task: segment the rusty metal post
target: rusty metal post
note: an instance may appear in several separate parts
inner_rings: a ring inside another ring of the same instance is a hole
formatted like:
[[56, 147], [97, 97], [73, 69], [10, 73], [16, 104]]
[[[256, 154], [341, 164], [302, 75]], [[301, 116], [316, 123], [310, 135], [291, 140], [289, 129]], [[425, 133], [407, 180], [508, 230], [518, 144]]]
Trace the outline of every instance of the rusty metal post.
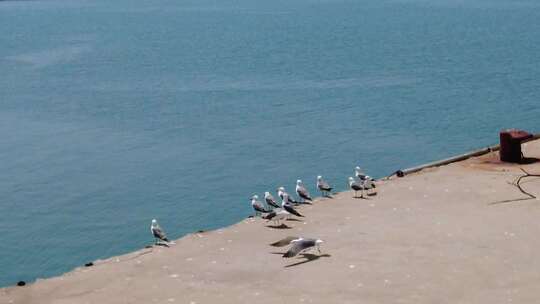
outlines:
[[532, 137], [532, 134], [525, 131], [512, 129], [500, 131], [500, 150], [499, 152], [501, 161], [505, 162], [520, 163], [522, 160], [521, 142]]

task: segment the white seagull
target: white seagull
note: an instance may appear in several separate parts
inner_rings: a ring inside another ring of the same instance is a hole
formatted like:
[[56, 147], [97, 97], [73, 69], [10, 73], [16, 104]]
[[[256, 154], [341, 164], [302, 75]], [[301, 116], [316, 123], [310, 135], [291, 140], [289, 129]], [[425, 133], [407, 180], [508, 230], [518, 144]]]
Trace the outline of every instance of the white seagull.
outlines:
[[269, 192], [265, 192], [265, 196], [264, 197], [266, 204], [274, 208], [280, 208], [280, 207], [277, 203], [275, 199]]
[[368, 195], [373, 195], [376, 193], [372, 192], [370, 194], [370, 190], [374, 190], [376, 188], [376, 184], [374, 183], [374, 179], [369, 176], [366, 176], [366, 178], [363, 183], [363, 186], [366, 191]]
[[295, 236], [289, 236], [282, 239], [268, 245], [275, 247], [281, 247], [288, 246], [291, 242], [291, 241], [299, 239], [299, 237]]
[[267, 214], [262, 216], [263, 219], [274, 222], [275, 225], [281, 225], [283, 220], [284, 220], [288, 219], [291, 215], [289, 212], [283, 209], [277, 210], [279, 211], [274, 210]]
[[330, 192], [333, 188], [325, 181], [323, 179], [321, 175], [317, 176], [317, 187], [320, 191], [322, 195], [323, 196], [330, 197]]
[[255, 211], [255, 216], [257, 216], [261, 214], [262, 213], [266, 213], [270, 212], [266, 210], [263, 205], [258, 199], [258, 195], [253, 195], [251, 199], [251, 204], [253, 208]]
[[296, 239], [291, 241], [292, 247], [282, 256], [285, 258], [290, 258], [295, 256], [302, 252], [307, 251], [314, 248], [317, 249], [318, 253], [321, 254], [320, 248], [320, 244], [324, 242], [323, 241], [319, 239], [305, 238], [307, 239], [301, 238]]
[[153, 219], [152, 222], [150, 229], [152, 233], [156, 240], [156, 243], [157, 245], [160, 241], [169, 242], [168, 238], [167, 238], [165, 233], [158, 224], [156, 219]]
[[296, 192], [301, 199], [302, 199], [302, 203], [306, 203], [306, 200], [312, 201], [312, 199], [308, 191], [304, 186], [301, 180], [299, 178], [296, 182]]
[[357, 191], [361, 191], [361, 198], [363, 198], [364, 185], [362, 181], [355, 181], [353, 177], [349, 177], [349, 179], [348, 180], [350, 189], [354, 190], [355, 192], [354, 198], [357, 198]]
[[299, 212], [294, 209], [293, 205], [288, 202], [288, 195], [284, 195], [284, 197], [282, 201], [282, 208], [288, 212], [289, 213], [299, 217], [304, 217]]
[[362, 181], [365, 180], [366, 176], [362, 169], [358, 166], [355, 169], [355, 175], [358, 179]]
[[291, 204], [298, 204], [300, 203], [292, 199], [290, 195], [286, 192], [284, 187], [280, 187], [279, 186], [277, 194], [283, 201], [284, 197], [287, 197], [287, 202]]

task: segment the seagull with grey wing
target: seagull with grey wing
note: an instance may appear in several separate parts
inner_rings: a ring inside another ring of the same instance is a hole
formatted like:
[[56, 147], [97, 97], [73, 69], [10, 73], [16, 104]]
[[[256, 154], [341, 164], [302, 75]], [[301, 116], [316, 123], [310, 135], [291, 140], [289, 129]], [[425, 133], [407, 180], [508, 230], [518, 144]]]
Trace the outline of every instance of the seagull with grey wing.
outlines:
[[153, 219], [150, 228], [153, 235], [156, 241], [156, 244], [159, 244], [161, 240], [167, 243], [169, 242], [169, 239], [167, 238], [165, 233], [158, 224], [156, 219]]
[[288, 202], [288, 194], [284, 195], [282, 202], [282, 208], [288, 212], [289, 213], [299, 217], [304, 217], [296, 210], [295, 210], [292, 204]]
[[301, 199], [302, 199], [301, 203], [308, 203], [305, 201], [312, 201], [312, 199], [308, 191], [305, 187], [300, 179], [298, 179], [296, 183], [296, 192]]
[[291, 204], [297, 205], [301, 203], [292, 199], [290, 195], [286, 192], [284, 187], [279, 187], [277, 192], [279, 197], [283, 200], [285, 196], [286, 198], [287, 196], [287, 200], [286, 201]]
[[377, 193], [369, 190], [375, 190], [376, 188], [376, 184], [374, 183], [374, 179], [369, 176], [366, 175], [366, 178], [363, 183], [363, 186], [366, 191], [367, 195], [371, 196], [376, 194]]
[[356, 166], [355, 169], [355, 174], [356, 178], [357, 178], [362, 181], [364, 180], [366, 176], [362, 169], [358, 166]]
[[283, 256], [285, 258], [290, 258], [296, 256], [301, 253], [312, 249], [316, 249], [320, 255], [321, 253], [320, 248], [320, 244], [324, 243], [323, 242], [323, 241], [319, 239], [307, 238], [302, 238], [302, 237], [297, 239], [291, 240], [290, 244], [292, 244], [292, 245], [289, 249]]
[[255, 212], [255, 216], [257, 216], [263, 213], [268, 213], [269, 211], [264, 208], [264, 206], [261, 201], [258, 200], [258, 195], [253, 195], [251, 199], [251, 204]]
[[275, 208], [280, 208], [280, 207], [273, 196], [268, 192], [265, 192], [265, 194], [264, 198], [267, 205], [272, 207]]
[[288, 246], [291, 242], [292, 241], [297, 239], [300, 237], [294, 236], [289, 236], [287, 237], [282, 239], [268, 245], [275, 247], [281, 247]]
[[267, 214], [262, 216], [262, 218], [273, 222], [276, 226], [282, 225], [282, 221], [287, 219], [290, 218], [291, 214], [287, 211], [283, 209], [278, 209], [280, 210], [274, 210]]
[[330, 191], [333, 189], [320, 175], [318, 176], [317, 177], [317, 187], [321, 193], [323, 197], [331, 197], [330, 195]]
[[360, 191], [361, 191], [361, 198], [363, 198], [364, 184], [362, 181], [355, 181], [353, 177], [349, 177], [349, 179], [348, 180], [350, 189], [354, 190], [355, 192], [354, 198], [357, 198], [357, 192]]

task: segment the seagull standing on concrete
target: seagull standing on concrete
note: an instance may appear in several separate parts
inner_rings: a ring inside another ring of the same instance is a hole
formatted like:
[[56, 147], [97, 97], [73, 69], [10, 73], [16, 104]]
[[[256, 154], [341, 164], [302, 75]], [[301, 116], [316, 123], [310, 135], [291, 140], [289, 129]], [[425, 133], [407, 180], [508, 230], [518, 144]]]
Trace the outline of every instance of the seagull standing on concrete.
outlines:
[[283, 220], [290, 218], [291, 214], [287, 211], [283, 209], [277, 210], [279, 211], [274, 210], [267, 214], [262, 216], [262, 218], [267, 220], [269, 221], [273, 221], [275, 225], [281, 225]]
[[323, 241], [319, 239], [305, 238], [307, 239], [301, 238], [296, 239], [291, 241], [292, 246], [283, 256], [284, 258], [288, 258], [293, 257], [297, 255], [302, 252], [307, 251], [314, 248], [318, 251], [319, 254], [321, 254], [320, 248], [320, 244], [324, 242]]
[[296, 185], [296, 192], [298, 195], [302, 200], [301, 204], [302, 203], [306, 203], [306, 200], [312, 201], [312, 199], [308, 191], [304, 186], [301, 180], [297, 180]]
[[255, 216], [257, 216], [261, 214], [262, 213], [268, 213], [268, 212], [264, 207], [262, 203], [258, 200], [258, 196], [257, 195], [253, 195], [251, 199], [251, 204], [255, 212]]
[[280, 207], [273, 196], [268, 192], [265, 192], [265, 197], [264, 195], [265, 202], [266, 202], [268, 206], [270, 206], [274, 208], [280, 208]]
[[357, 198], [357, 191], [361, 191], [361, 198], [363, 198], [363, 196], [364, 186], [362, 181], [355, 181], [353, 177], [349, 177], [348, 182], [349, 180], [349, 185], [350, 189], [354, 190], [355, 192], [354, 198]]
[[284, 187], [279, 187], [277, 192], [279, 197], [283, 200], [285, 196], [286, 198], [287, 196], [287, 200], [286, 201], [291, 204], [295, 204], [296, 205], [300, 203], [292, 199], [288, 193], [286, 192]]
[[365, 180], [366, 176], [366, 175], [363, 171], [358, 165], [355, 169], [355, 176], [361, 181]]
[[294, 209], [293, 205], [288, 202], [288, 195], [286, 194], [283, 199], [282, 202], [282, 208], [291, 214], [292, 214], [299, 217], [304, 217], [299, 212]]
[[370, 190], [374, 190], [376, 188], [376, 184], [374, 183], [374, 179], [369, 176], [366, 175], [366, 177], [363, 183], [363, 186], [367, 193], [367, 195], [372, 195], [376, 194], [374, 192], [370, 192]]
[[332, 188], [327, 182], [323, 180], [322, 176], [317, 176], [317, 187], [321, 193], [323, 197], [330, 197], [330, 192], [332, 189]]
[[153, 235], [156, 240], [156, 244], [160, 243], [160, 241], [169, 242], [168, 238], [167, 238], [165, 233], [158, 224], [156, 219], [154, 219], [153, 218], [152, 223], [150, 228]]

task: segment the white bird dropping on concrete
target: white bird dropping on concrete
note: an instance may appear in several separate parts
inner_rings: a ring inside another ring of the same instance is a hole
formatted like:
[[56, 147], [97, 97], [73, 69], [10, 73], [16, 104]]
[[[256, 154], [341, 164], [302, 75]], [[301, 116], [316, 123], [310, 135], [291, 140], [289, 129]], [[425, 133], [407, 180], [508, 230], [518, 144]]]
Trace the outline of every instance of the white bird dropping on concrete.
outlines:
[[158, 244], [160, 241], [169, 242], [168, 238], [167, 238], [165, 233], [158, 224], [156, 219], [154, 219], [153, 218], [152, 223], [150, 228], [153, 235], [156, 240], [156, 244]]
[[321, 175], [317, 176], [317, 187], [321, 193], [323, 197], [330, 197], [330, 192], [333, 188], [324, 180], [323, 179]]

